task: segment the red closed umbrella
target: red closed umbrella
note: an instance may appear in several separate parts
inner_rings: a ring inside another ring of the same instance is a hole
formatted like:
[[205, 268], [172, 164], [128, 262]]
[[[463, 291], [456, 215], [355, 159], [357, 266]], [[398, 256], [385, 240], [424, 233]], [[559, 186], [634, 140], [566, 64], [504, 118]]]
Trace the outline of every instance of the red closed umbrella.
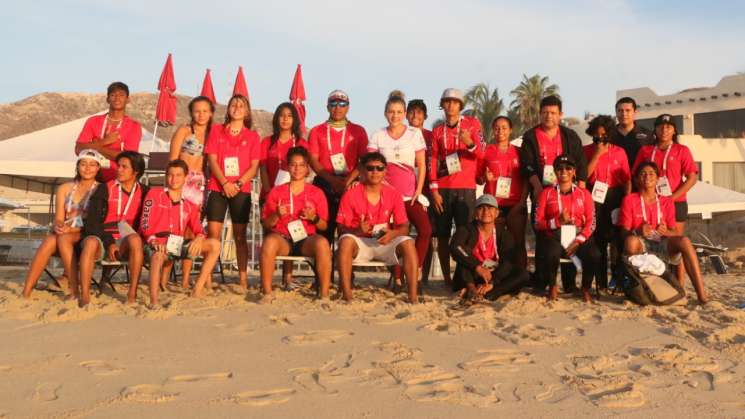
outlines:
[[303, 134], [305, 134], [305, 122], [306, 110], [303, 102], [306, 100], [306, 96], [302, 74], [301, 65], [298, 63], [293, 80], [289, 97], [290, 100], [293, 104], [297, 111], [300, 119]]
[[244, 96], [248, 99], [249, 97], [246, 82], [244, 75], [242, 66], [239, 66], [238, 72], [236, 78], [233, 91], [233, 95], [239, 94]]
[[213, 105], [217, 104], [216, 100], [211, 77], [211, 70], [207, 69], [202, 86], [200, 95], [209, 98]]
[[153, 131], [153, 139], [150, 152], [154, 151], [157, 129], [159, 125], [165, 127], [176, 123], [177, 101], [175, 94], [176, 86], [173, 69], [172, 54], [169, 53], [158, 82], [158, 90], [160, 91], [156, 107], [155, 120], [155, 125]]

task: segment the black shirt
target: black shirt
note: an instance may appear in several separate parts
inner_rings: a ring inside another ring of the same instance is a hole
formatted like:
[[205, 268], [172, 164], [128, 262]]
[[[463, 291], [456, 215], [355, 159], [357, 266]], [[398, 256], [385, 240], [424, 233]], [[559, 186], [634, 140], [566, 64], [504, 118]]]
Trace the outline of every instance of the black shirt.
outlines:
[[630, 169], [632, 169], [638, 153], [641, 147], [645, 145], [649, 145], [654, 143], [653, 134], [650, 130], [637, 124], [635, 124], [633, 129], [623, 136], [617, 128], [613, 133], [611, 139], [612, 144], [620, 146], [626, 153], [628, 160]]

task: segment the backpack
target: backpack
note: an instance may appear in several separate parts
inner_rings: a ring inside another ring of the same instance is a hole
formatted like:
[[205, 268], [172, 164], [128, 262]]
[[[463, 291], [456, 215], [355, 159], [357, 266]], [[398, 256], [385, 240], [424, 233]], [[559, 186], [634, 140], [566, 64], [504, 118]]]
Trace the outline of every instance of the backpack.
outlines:
[[633, 302], [642, 306], [649, 305], [682, 305], [687, 302], [684, 290], [673, 276], [670, 271], [666, 269], [664, 273], [659, 276], [647, 273], [642, 273], [634, 266], [629, 261], [627, 257], [623, 257], [623, 277], [621, 282], [621, 286], [627, 298]]

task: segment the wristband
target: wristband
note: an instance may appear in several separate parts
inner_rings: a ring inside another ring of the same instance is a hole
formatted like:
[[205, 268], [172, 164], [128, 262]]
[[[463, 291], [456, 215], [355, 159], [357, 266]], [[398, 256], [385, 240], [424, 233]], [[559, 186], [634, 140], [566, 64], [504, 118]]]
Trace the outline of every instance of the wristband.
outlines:
[[315, 217], [311, 222], [314, 226], [315, 225], [320, 221], [320, 217], [317, 213]]
[[239, 189], [242, 188], [243, 184], [244, 183], [239, 180], [233, 183], [235, 183], [235, 184]]

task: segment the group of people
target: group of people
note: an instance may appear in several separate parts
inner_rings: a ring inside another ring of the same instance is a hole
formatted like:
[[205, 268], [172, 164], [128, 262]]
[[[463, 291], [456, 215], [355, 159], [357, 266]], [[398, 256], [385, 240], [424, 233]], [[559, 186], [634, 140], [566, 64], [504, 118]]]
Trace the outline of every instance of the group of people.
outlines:
[[[124, 113], [130, 95], [126, 85], [117, 81], [107, 88], [108, 113], [89, 118], [74, 147], [78, 158], [75, 180], [59, 186], [53, 232], [44, 240], [30, 266], [23, 293], [28, 298], [51, 255], [60, 255], [71, 296], [88, 305], [92, 271], [97, 260], [127, 260], [130, 274], [129, 302], [134, 303], [142, 264], [148, 262], [150, 273], [150, 305], [157, 306], [161, 282], [166, 282], [174, 261], [182, 261], [183, 287], [189, 288], [193, 259], [204, 258], [191, 295], [200, 297], [211, 288], [211, 274], [220, 253], [220, 239], [227, 212], [231, 220], [241, 287], [248, 287], [246, 227], [250, 218], [252, 179], [260, 177], [261, 224], [265, 232], [260, 261], [262, 301], [272, 301], [273, 278], [278, 255], [312, 257], [320, 299], [329, 299], [334, 265], [338, 271], [342, 300], [353, 299], [353, 264], [377, 260], [391, 266], [391, 287], [406, 289], [410, 303], [418, 303], [420, 285], [428, 279], [436, 251], [445, 283], [468, 302], [498, 298], [529, 285], [546, 291], [550, 300], [558, 298], [557, 273], [561, 270], [563, 292], [579, 292], [589, 303], [594, 280], [601, 294], [609, 290], [609, 269], [614, 280], [620, 274], [623, 257], [651, 251], [675, 267], [679, 282], [689, 275], [701, 304], [708, 300], [694, 248], [684, 234], [687, 215], [686, 193], [696, 181], [697, 167], [688, 148], [679, 143], [672, 115], [659, 115], [651, 132], [635, 123], [636, 103], [627, 97], [616, 102], [616, 119], [602, 115], [591, 120], [587, 132], [594, 142], [584, 148], [577, 133], [562, 124], [562, 100], [552, 95], [540, 102], [540, 123], [523, 134], [521, 146], [511, 143], [513, 122], [503, 115], [492, 121], [493, 139], [483, 140], [480, 120], [463, 114], [465, 98], [459, 89], [445, 89], [439, 103], [445, 119], [431, 131], [424, 128], [428, 108], [420, 98], [407, 102], [400, 91], [391, 92], [383, 108], [387, 125], [368, 136], [364, 128], [347, 119], [351, 101], [345, 91], [333, 90], [327, 98], [328, 119], [310, 130], [306, 140], [298, 113], [292, 103], [280, 103], [272, 118], [273, 134], [263, 139], [252, 129], [251, 106], [246, 96], [234, 95], [229, 101], [223, 123], [213, 123], [215, 105], [202, 95], [189, 102], [190, 123], [178, 128], [172, 138], [164, 188], [149, 188], [139, 182], [146, 165], [138, 151], [141, 127]], [[528, 222], [535, 232], [535, 272], [529, 274], [526, 238]], [[283, 284], [292, 283], [292, 263], [283, 263]], [[578, 268], [582, 271], [580, 289], [574, 284]], [[477, 185], [484, 185], [484, 193], [477, 199]], [[450, 259], [457, 261], [451, 276]]]

